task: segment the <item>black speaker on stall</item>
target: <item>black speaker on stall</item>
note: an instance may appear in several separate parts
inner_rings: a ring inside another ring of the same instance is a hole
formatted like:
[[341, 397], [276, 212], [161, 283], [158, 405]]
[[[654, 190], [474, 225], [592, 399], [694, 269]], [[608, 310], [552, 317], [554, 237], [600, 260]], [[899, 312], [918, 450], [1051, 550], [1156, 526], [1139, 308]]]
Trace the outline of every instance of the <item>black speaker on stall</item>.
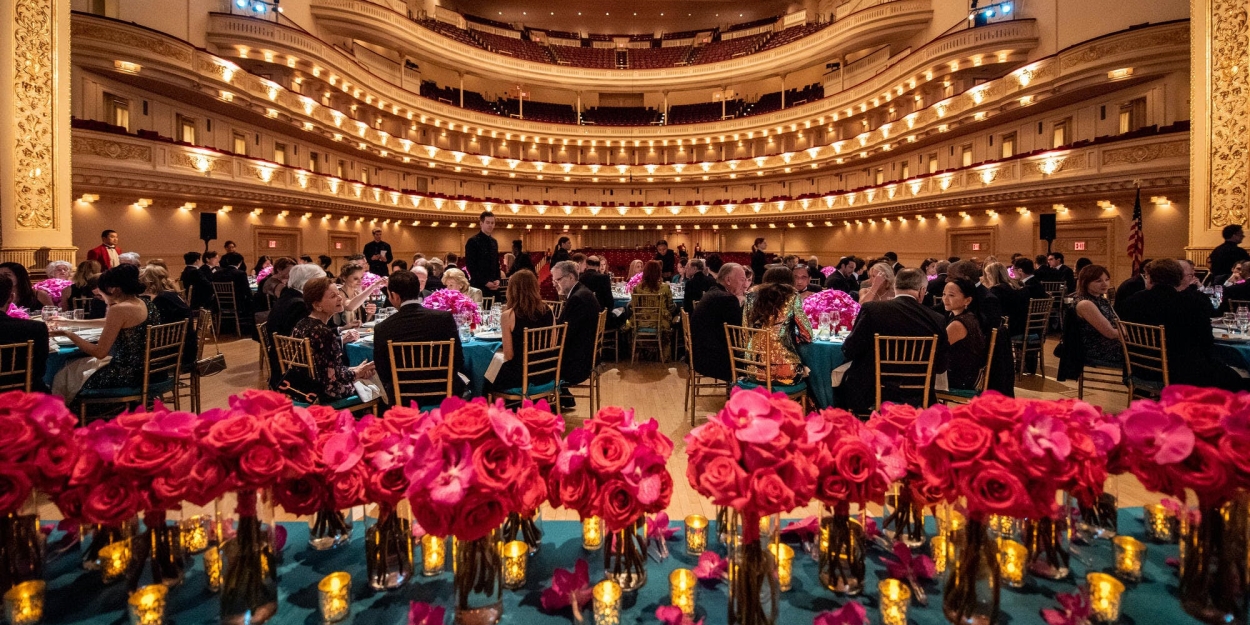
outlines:
[[218, 216], [216, 212], [202, 212], [200, 215], [200, 238], [205, 242], [205, 251], [207, 251], [209, 241], [217, 239], [217, 218]]
[[1053, 241], [1056, 237], [1056, 216], [1053, 212], [1040, 214], [1039, 231], [1039, 240]]

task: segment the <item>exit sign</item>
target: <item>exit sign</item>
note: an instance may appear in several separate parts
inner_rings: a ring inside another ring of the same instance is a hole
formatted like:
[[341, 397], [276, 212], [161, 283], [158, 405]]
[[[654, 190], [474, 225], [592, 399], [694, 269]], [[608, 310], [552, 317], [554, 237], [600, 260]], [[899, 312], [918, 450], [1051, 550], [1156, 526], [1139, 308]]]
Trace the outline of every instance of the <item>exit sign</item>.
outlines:
[[334, 245], [336, 250], [338, 249], [342, 249], [342, 242], [335, 242], [335, 244]]
[[980, 251], [981, 249], [981, 244], [979, 243], [972, 243], [970, 248], [974, 251]]
[[276, 248], [276, 240], [268, 240], [268, 248]]
[[1077, 241], [1073, 243], [1073, 247], [1074, 251], [1082, 251], [1086, 250], [1086, 242], [1082, 241]]

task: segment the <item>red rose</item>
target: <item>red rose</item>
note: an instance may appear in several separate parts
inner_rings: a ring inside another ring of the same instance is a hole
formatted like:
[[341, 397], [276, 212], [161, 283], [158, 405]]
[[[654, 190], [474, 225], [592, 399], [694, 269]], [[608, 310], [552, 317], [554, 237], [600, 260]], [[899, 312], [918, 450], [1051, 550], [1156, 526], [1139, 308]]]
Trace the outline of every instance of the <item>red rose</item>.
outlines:
[[72, 472], [77, 462], [79, 452], [77, 448], [59, 440], [53, 440], [43, 445], [36, 453], [34, 464], [45, 480], [58, 481], [67, 478]]
[[796, 507], [796, 500], [794, 491], [773, 471], [756, 472], [752, 477], [751, 481], [752, 501], [755, 507], [755, 511], [761, 516], [786, 512]]
[[993, 432], [989, 429], [970, 419], [954, 419], [940, 428], [933, 443], [950, 454], [952, 466], [956, 468], [966, 467], [986, 453], [993, 438]]
[[399, 433], [407, 431], [411, 426], [421, 419], [424, 413], [414, 408], [408, 407], [393, 407], [384, 414], [382, 421], [393, 433]]
[[285, 466], [285, 462], [280, 452], [270, 445], [258, 443], [247, 447], [239, 457], [239, 468], [241, 476], [244, 480], [258, 486], [264, 486], [281, 475]]
[[132, 433], [123, 444], [115, 457], [114, 462], [118, 469], [138, 473], [153, 473], [162, 471], [177, 463], [188, 450], [184, 442], [169, 438], [152, 436], [141, 433]]
[[865, 444], [858, 440], [845, 440], [835, 448], [834, 464], [838, 473], [847, 480], [854, 483], [864, 483], [877, 469], [877, 462], [874, 452]]
[[312, 417], [319, 430], [325, 430], [332, 429], [338, 422], [339, 411], [324, 405], [313, 405], [306, 408]]
[[310, 515], [329, 507], [331, 500], [323, 482], [320, 478], [313, 476], [303, 476], [295, 479], [279, 481], [274, 489], [274, 497], [277, 503], [288, 513], [305, 516]]
[[[1223, 416], [1229, 414], [1229, 410], [1222, 404], [1196, 402], [1165, 404], [1165, 411], [1181, 416], [1198, 437], [1210, 439], [1222, 434], [1224, 430], [1220, 422]], [[1219, 391], [1224, 394], [1228, 391]]]
[[547, 485], [540, 475], [532, 470], [518, 487], [517, 499], [519, 504], [521, 513], [526, 514], [538, 509], [547, 496]]
[[489, 490], [506, 490], [514, 488], [521, 473], [527, 468], [523, 451], [515, 447], [509, 447], [497, 438], [489, 438], [473, 450], [472, 458], [475, 478], [482, 487]]
[[589, 445], [589, 458], [591, 467], [600, 473], [607, 475], [619, 472], [627, 465], [633, 454], [633, 445], [616, 429], [605, 428], [592, 438]]
[[[306, 445], [314, 439], [317, 433], [315, 422], [310, 419], [307, 420], [297, 413], [298, 408], [276, 412], [266, 424], [266, 429], [275, 443], [282, 447]], [[304, 416], [310, 416], [306, 412]]]
[[1175, 466], [1178, 481], [1195, 492], [1204, 506], [1224, 503], [1231, 495], [1228, 483], [1231, 477], [1220, 453], [1215, 447], [1200, 440], [1195, 443], [1194, 452], [1182, 462]]
[[639, 519], [641, 512], [637, 498], [624, 481], [613, 479], [603, 484], [596, 499], [596, 507], [605, 524], [606, 530], [611, 532], [620, 531]]
[[162, 508], [173, 507], [186, 498], [188, 493], [194, 486], [190, 471], [175, 470], [166, 475], [158, 476], [153, 478], [150, 485], [151, 495], [154, 499], [153, 503], [154, 507]]
[[506, 518], [508, 513], [503, 504], [498, 498], [479, 494], [473, 494], [460, 503], [459, 509], [460, 513], [455, 521], [454, 534], [460, 541], [472, 541], [486, 536], [493, 530], [501, 525]]
[[1244, 436], [1235, 434], [1227, 434], [1219, 439], [1219, 449], [1225, 459], [1243, 476], [1250, 476], [1250, 439]]
[[261, 429], [256, 420], [249, 416], [241, 415], [224, 419], [213, 424], [203, 442], [223, 454], [235, 455], [247, 445], [258, 440], [261, 434]]
[[690, 463], [688, 475], [692, 484], [698, 484], [700, 492], [710, 497], [716, 505], [733, 506], [741, 499], [746, 497], [749, 477], [739, 464], [724, 456], [714, 456], [700, 468], [694, 463]]
[[218, 458], [201, 454], [192, 466], [191, 472], [193, 488], [187, 494], [188, 500], [197, 505], [205, 505], [225, 492], [235, 488], [238, 480], [232, 473]]
[[602, 426], [606, 426], [613, 428], [626, 424], [633, 420], [633, 410], [615, 406], [602, 407], [587, 426], [594, 424], [594, 429], [597, 430]]
[[[1020, 420], [1029, 403], [1027, 400], [1020, 400], [1008, 397], [992, 391], [980, 395], [969, 404], [963, 407], [976, 420], [995, 430], [1007, 429], [1015, 426]], [[952, 411], [957, 415], [962, 410], [956, 409]]]
[[14, 461], [19, 460], [36, 448], [39, 443], [37, 432], [32, 424], [25, 417], [10, 415], [0, 416], [0, 457]]
[[10, 464], [0, 465], [0, 514], [9, 514], [16, 513], [27, 500], [31, 494], [33, 486], [27, 474], [17, 466]]
[[103, 481], [91, 489], [83, 504], [83, 513], [85, 518], [92, 523], [111, 525], [120, 523], [136, 515], [141, 503], [137, 493], [130, 484], [114, 477]]
[[639, 429], [641, 436], [641, 444], [651, 449], [657, 454], [666, 459], [672, 454], [674, 447], [672, 440], [660, 432], [658, 422], [651, 418], [644, 426]]
[[562, 432], [563, 424], [559, 418], [548, 410], [543, 410], [531, 405], [522, 407], [516, 411], [516, 416], [530, 431], [532, 436], [536, 436], [540, 433], [551, 433]]
[[367, 469], [362, 465], [358, 465], [352, 470], [330, 476], [330, 485], [332, 489], [335, 501], [335, 508], [345, 508], [359, 505], [365, 501], [365, 486], [368, 479]]
[[593, 498], [594, 493], [591, 481], [587, 472], [582, 469], [561, 477], [556, 484], [555, 494], [556, 500], [552, 502], [553, 506], [562, 506], [580, 512], [586, 510]]
[[62, 490], [61, 492], [52, 495], [52, 499], [57, 507], [67, 520], [78, 521], [86, 521], [83, 512], [83, 506], [88, 493], [90, 489], [85, 487], [76, 487]]
[[701, 454], [714, 455], [725, 455], [736, 461], [742, 457], [742, 446], [732, 431], [718, 423], [710, 423], [695, 429], [688, 438], [688, 450], [692, 448]]
[[269, 421], [271, 417], [278, 413], [291, 410], [293, 406], [292, 400], [283, 394], [271, 391], [264, 391], [256, 389], [248, 389], [230, 398], [230, 404], [231, 408], [257, 418], [259, 422], [264, 423]]
[[547, 433], [543, 433], [536, 436], [531, 439], [531, 454], [536, 464], [543, 469], [548, 469], [554, 465], [560, 452], [560, 440], [558, 436]]
[[660, 493], [655, 503], [648, 507], [648, 512], [657, 513], [666, 509], [671, 502], [674, 484], [673, 479], [667, 468], [661, 468], [658, 472], [660, 480]]
[[915, 420], [919, 410], [912, 406], [903, 404], [885, 403], [879, 411], [875, 412], [869, 426], [879, 429], [891, 436], [900, 436], [905, 433]]
[[384, 472], [374, 472], [370, 476], [366, 491], [370, 501], [394, 505], [403, 499], [409, 485], [408, 480], [406, 479], [403, 465], [398, 465]]
[[1021, 481], [1008, 470], [996, 465], [987, 464], [979, 467], [968, 479], [968, 483], [964, 490], [970, 510], [988, 513], [1005, 514], [1018, 513], [1022, 510], [1032, 510], [1027, 491]]
[[448, 414], [444, 414], [444, 421], [435, 428], [439, 435], [449, 440], [462, 441], [473, 441], [488, 434], [492, 430], [487, 409], [483, 403], [467, 403]]

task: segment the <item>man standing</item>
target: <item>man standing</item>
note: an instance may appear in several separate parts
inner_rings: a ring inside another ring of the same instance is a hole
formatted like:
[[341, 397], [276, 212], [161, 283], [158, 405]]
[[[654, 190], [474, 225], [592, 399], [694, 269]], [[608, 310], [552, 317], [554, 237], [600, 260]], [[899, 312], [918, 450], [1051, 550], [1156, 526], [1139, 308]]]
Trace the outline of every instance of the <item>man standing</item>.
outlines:
[[705, 292], [715, 284], [715, 280], [707, 273], [704, 259], [694, 258], [687, 263], [685, 274], [686, 281], [682, 308], [688, 313], [693, 312], [695, 305], [703, 296]]
[[[567, 385], [580, 384], [589, 378], [593, 367], [598, 320], [601, 308], [593, 292], [579, 281], [577, 267], [572, 261], [561, 261], [551, 268], [551, 277], [564, 303], [557, 324], [568, 323], [561, 365], [561, 377]], [[561, 408], [574, 408], [575, 400], [566, 387], [561, 387]]]
[[1213, 284], [1220, 284], [1232, 273], [1232, 269], [1238, 262], [1250, 260], [1250, 253], [1239, 246], [1245, 237], [1242, 225], [1230, 225], [1224, 227], [1222, 231], [1223, 242], [1210, 253], [1208, 261], [1211, 276], [1218, 281]]
[[193, 309], [211, 308], [214, 298], [214, 292], [209, 279], [201, 269], [203, 265], [200, 253], [192, 251], [183, 254], [185, 266], [180, 276], [180, 280], [184, 289], [190, 289], [191, 299], [189, 306]]
[[[388, 281], [388, 299], [398, 312], [376, 325], [374, 337], [374, 361], [378, 377], [390, 401], [397, 406], [397, 393], [394, 385], [393, 366], [390, 347], [391, 343], [410, 342], [428, 342], [454, 340], [454, 369], [457, 373], [453, 378], [453, 395], [462, 395], [465, 387], [464, 378], [459, 373], [466, 369], [459, 333], [453, 315], [449, 312], [424, 308], [421, 304], [421, 288], [416, 275], [409, 272], [398, 272]], [[410, 392], [425, 392], [433, 389], [420, 385], [415, 386], [406, 385]], [[424, 398], [431, 405], [437, 406], [441, 398]]]
[[668, 280], [673, 276], [676, 270], [676, 254], [668, 248], [667, 240], [659, 240], [656, 245], [656, 253], [653, 259], [661, 262], [661, 266], [663, 279]]
[[480, 231], [466, 242], [465, 255], [466, 268], [468, 272], [471, 286], [481, 290], [484, 296], [497, 298], [500, 279], [498, 242], [491, 236], [495, 227], [495, 215], [489, 211], [483, 211], [479, 216]]
[[708, 289], [696, 305], [690, 319], [692, 348], [697, 357], [694, 362], [694, 369], [701, 375], [724, 381], [731, 381], [734, 377], [729, 355], [724, 325], [741, 325], [743, 317], [742, 306], [746, 291], [751, 285], [743, 267], [736, 263], [724, 263], [717, 275], [717, 283]]
[[372, 231], [373, 240], [365, 245], [363, 252], [368, 262], [368, 270], [376, 276], [388, 276], [388, 266], [393, 257], [391, 245], [382, 240], [382, 229], [375, 227]]
[[115, 230], [107, 229], [101, 233], [102, 244], [88, 251], [87, 259], [99, 262], [104, 270], [114, 268], [120, 264], [119, 256], [122, 250], [117, 246], [118, 240], [118, 235]]

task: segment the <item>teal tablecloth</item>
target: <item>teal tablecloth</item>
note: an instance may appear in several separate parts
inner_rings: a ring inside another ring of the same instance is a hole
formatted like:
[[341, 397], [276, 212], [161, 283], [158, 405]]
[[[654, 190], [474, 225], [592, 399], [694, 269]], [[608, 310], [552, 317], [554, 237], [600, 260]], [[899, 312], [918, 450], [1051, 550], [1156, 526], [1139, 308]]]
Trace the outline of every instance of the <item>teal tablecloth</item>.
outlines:
[[[447, 606], [451, 621], [452, 581], [450, 571], [434, 578], [417, 577], [404, 587], [384, 594], [370, 590], [365, 579], [362, 528], [358, 522], [351, 542], [333, 551], [316, 552], [306, 548], [307, 524], [291, 523], [280, 569], [279, 613], [268, 622], [277, 625], [318, 625], [316, 583], [330, 572], [345, 571], [353, 575], [351, 624], [403, 625], [411, 600]], [[603, 552], [585, 553], [581, 548], [579, 522], [545, 522], [546, 542], [530, 561], [526, 587], [515, 591], [504, 591], [505, 613], [502, 622], [515, 625], [542, 623], [571, 624], [571, 610], [548, 615], [540, 610], [541, 591], [548, 586], [555, 568], [572, 569], [578, 557], [589, 560], [592, 584], [602, 578]], [[123, 623], [124, 583], [102, 587], [98, 574], [81, 571], [76, 554], [51, 561], [47, 574], [49, 593], [44, 624], [112, 625]], [[793, 588], [782, 594], [780, 624], [807, 625], [817, 613], [857, 600], [867, 608], [869, 623], [880, 623], [876, 586], [884, 578], [883, 549], [870, 548], [864, 596], [853, 599], [832, 594], [818, 584], [816, 562], [797, 549]], [[1182, 613], [1176, 594], [1176, 574], [1164, 561], [1177, 555], [1177, 545], [1148, 545], [1143, 582], [1127, 585], [1121, 625], [1190, 625], [1198, 622]], [[1083, 581], [1087, 567], [1073, 558], [1073, 579], [1059, 582], [1041, 581], [1030, 577], [1022, 589], [1002, 589], [1002, 623], [1013, 625], [1041, 625], [1040, 609], [1059, 606], [1055, 595], [1074, 591], [1077, 580]], [[668, 573], [679, 567], [692, 568], [697, 559], [686, 555], [680, 533], [668, 544], [673, 556], [663, 563], [649, 562], [647, 586], [623, 601], [622, 625], [655, 625], [654, 609], [669, 602]], [[218, 606], [216, 595], [207, 591], [201, 557], [196, 557], [184, 583], [170, 592], [167, 622], [182, 625], [217, 622]], [[697, 615], [710, 625], [722, 625], [727, 622], [725, 583], [700, 585], [697, 598]], [[908, 622], [914, 625], [943, 625], [940, 583], [929, 583], [929, 607], [910, 606]], [[1099, 570], [1111, 568], [1112, 556], [1109, 541], [1098, 541], [1095, 545], [1080, 547], [1081, 555]], [[1141, 509], [1120, 511], [1121, 530], [1141, 536]]]
[[1218, 338], [1215, 339], [1214, 348], [1215, 357], [1222, 362], [1227, 365], [1241, 369], [1250, 370], [1250, 342], [1237, 340], [1222, 340]]
[[50, 388], [57, 373], [67, 365], [70, 360], [87, 356], [81, 349], [75, 346], [61, 347], [56, 351], [49, 353], [46, 365], [46, 369], [44, 377], [44, 383]]
[[808, 383], [809, 387], [809, 394], [819, 409], [830, 407], [834, 405], [834, 391], [832, 385], [832, 373], [834, 369], [845, 363], [841, 341], [816, 341], [799, 347], [799, 353], [802, 361], [809, 369]]
[[[614, 297], [614, 309], [624, 308], [631, 303], [631, 298], [627, 297]], [[684, 298], [675, 297], [673, 301], [676, 306], [681, 307], [684, 301]]]
[[[462, 344], [465, 361], [470, 379], [469, 386], [475, 397], [484, 395], [485, 374], [488, 368], [494, 353], [503, 345], [501, 340], [481, 340], [475, 338]], [[374, 346], [373, 341], [350, 343], [346, 345], [346, 352], [350, 365], [355, 366], [367, 360], [373, 360]]]

